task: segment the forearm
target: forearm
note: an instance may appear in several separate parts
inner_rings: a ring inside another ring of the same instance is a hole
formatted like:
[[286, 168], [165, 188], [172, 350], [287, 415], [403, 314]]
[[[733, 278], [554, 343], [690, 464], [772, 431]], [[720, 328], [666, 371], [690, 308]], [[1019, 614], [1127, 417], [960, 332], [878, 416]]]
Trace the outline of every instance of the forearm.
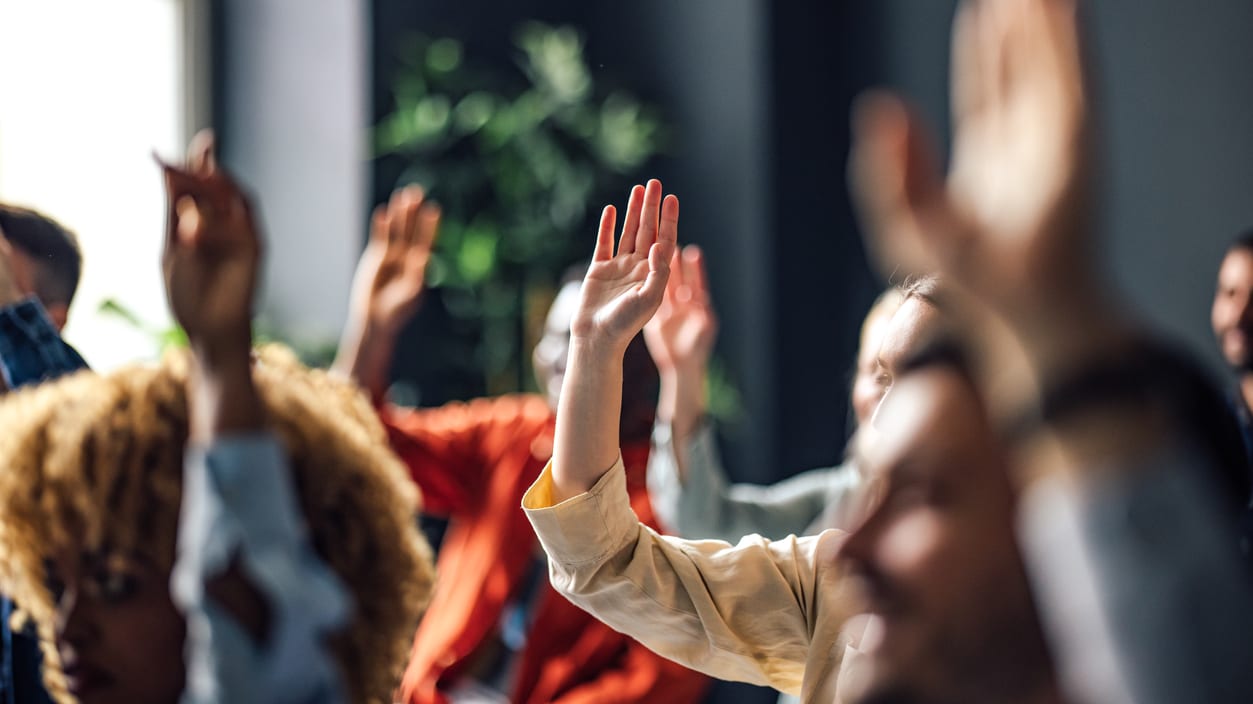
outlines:
[[586, 492], [613, 466], [619, 455], [619, 427], [623, 377], [622, 350], [607, 348], [576, 338], [571, 345], [557, 413], [553, 461], [554, 499], [561, 501]]
[[188, 384], [189, 427], [191, 444], [208, 445], [222, 436], [249, 433], [262, 429], [264, 424], [261, 404], [253, 383], [251, 365], [250, 334], [242, 330], [226, 339], [216, 340], [210, 343], [193, 343], [193, 358]]
[[388, 385], [388, 375], [394, 354], [397, 333], [358, 319], [350, 319], [344, 330], [331, 371], [344, 378], [355, 382], [369, 393], [372, 399], [379, 400], [384, 396]]
[[703, 364], [689, 370], [669, 370], [661, 373], [657, 417], [657, 422], [669, 425], [676, 463], [680, 480], [684, 480], [687, 469], [686, 463], [687, 447], [705, 414], [707, 409], [705, 394], [706, 368]]
[[[551, 582], [562, 595], [614, 629], [639, 641], [663, 656], [716, 677], [765, 684], [782, 689], [798, 689], [811, 650], [827, 660], [834, 644], [814, 630], [835, 631], [818, 625], [841, 597], [821, 597], [819, 570], [834, 564], [833, 555], [840, 536], [833, 532], [815, 539], [790, 539], [773, 543], [755, 536], [735, 546], [715, 541], [685, 541], [661, 536], [639, 523], [630, 505], [621, 461], [583, 497], [560, 503], [552, 488], [552, 468], [544, 472], [523, 498], [523, 506], [548, 557]], [[769, 612], [774, 619], [764, 630], [759, 614]]]

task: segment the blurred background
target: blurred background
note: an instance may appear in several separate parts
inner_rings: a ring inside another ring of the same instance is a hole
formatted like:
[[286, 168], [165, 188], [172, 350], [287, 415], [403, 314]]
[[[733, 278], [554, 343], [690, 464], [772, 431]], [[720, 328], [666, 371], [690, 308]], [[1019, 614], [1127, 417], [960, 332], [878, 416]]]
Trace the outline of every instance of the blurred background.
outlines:
[[[401, 182], [422, 181], [445, 206], [446, 223], [424, 308], [405, 335], [394, 372], [398, 400], [423, 405], [532, 387], [527, 359], [535, 331], [563, 269], [590, 256], [594, 217], [605, 202], [622, 203], [630, 184], [656, 176], [683, 199], [681, 239], [704, 246], [722, 325], [712, 388], [730, 470], [740, 480], [766, 482], [839, 460], [847, 433], [847, 390], [860, 320], [883, 281], [867, 265], [844, 185], [850, 102], [863, 89], [880, 84], [905, 92], [945, 135], [950, 0], [699, 0], [605, 3], [565, 0], [423, 2], [404, 0], [5, 0], [0, 3], [0, 199], [44, 210], [78, 232], [85, 251], [85, 275], [66, 335], [97, 368], [153, 356], [170, 335], [156, 267], [164, 207], [152, 151], [173, 158], [199, 126], [216, 127], [223, 159], [258, 196], [270, 244], [259, 329], [298, 347], [311, 360], [327, 360], [343, 323], [351, 274], [364, 239], [369, 210]], [[1253, 41], [1253, 5], [1245, 0], [1215, 0], [1199, 5], [1157, 0], [1085, 2], [1097, 70], [1093, 80], [1100, 117], [1104, 226], [1111, 269], [1143, 311], [1218, 366], [1207, 315], [1218, 261], [1230, 237], [1253, 222]], [[724, 701], [772, 700], [768, 694], [723, 690]]]

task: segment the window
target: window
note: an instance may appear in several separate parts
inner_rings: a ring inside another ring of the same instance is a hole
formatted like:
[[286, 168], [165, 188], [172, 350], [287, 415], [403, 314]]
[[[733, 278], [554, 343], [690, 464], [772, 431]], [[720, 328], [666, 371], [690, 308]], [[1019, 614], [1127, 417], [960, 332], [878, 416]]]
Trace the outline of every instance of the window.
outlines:
[[164, 193], [153, 150], [171, 159], [182, 153], [191, 125], [199, 122], [205, 102], [198, 98], [204, 83], [194, 78], [204, 64], [196, 59], [205, 27], [199, 16], [200, 5], [189, 0], [6, 0], [0, 4], [0, 201], [29, 206], [50, 215], [78, 233], [84, 256], [83, 278], [64, 334], [97, 369], [107, 369], [132, 360], [153, 357], [159, 348], [151, 335], [99, 309], [105, 300], [115, 300], [155, 331], [170, 326], [158, 266], [164, 222]]

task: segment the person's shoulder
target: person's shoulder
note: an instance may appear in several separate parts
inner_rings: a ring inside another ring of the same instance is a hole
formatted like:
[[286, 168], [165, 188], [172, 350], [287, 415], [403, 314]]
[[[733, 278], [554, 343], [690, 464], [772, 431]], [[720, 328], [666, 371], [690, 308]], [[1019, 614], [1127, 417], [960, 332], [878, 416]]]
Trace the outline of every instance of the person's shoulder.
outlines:
[[542, 396], [535, 394], [516, 393], [475, 399], [462, 403], [466, 412], [496, 424], [517, 425], [518, 429], [531, 428], [537, 429], [550, 426], [556, 417]]

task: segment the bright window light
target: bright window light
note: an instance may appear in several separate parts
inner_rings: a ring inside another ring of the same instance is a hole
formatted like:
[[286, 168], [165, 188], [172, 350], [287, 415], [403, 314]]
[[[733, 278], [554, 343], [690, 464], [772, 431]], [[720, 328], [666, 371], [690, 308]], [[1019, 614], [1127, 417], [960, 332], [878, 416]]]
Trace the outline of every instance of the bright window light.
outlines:
[[155, 331], [170, 326], [158, 266], [164, 219], [164, 196], [153, 150], [169, 158], [179, 156], [187, 137], [183, 2], [179, 0], [5, 0], [0, 3], [0, 201], [32, 207], [57, 219], [78, 234], [84, 253], [83, 279], [71, 311], [65, 335], [96, 369], [108, 369], [132, 360], [154, 358], [158, 348], [151, 336], [99, 310], [103, 302], [111, 298], [130, 310]]

